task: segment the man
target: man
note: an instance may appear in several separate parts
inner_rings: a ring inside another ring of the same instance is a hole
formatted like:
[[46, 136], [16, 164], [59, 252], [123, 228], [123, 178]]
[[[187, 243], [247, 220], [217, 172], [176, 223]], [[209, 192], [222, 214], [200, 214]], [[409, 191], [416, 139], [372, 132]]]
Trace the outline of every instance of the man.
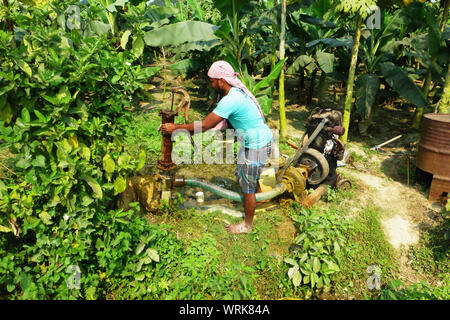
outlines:
[[[239, 79], [230, 64], [224, 61], [216, 61], [210, 68], [208, 72], [211, 87], [218, 93], [221, 98], [217, 106], [202, 122], [202, 132], [212, 128], [219, 129], [226, 127], [226, 119], [236, 131], [239, 138], [244, 142], [244, 146], [239, 152], [235, 174], [243, 192], [245, 217], [243, 223], [228, 225], [227, 230], [232, 233], [248, 233], [252, 231], [252, 225], [256, 202], [255, 192], [261, 192], [258, 182], [262, 170], [271, 152], [273, 136], [270, 128], [266, 125], [263, 113], [256, 99]], [[169, 134], [178, 129], [183, 129], [194, 133], [194, 124], [175, 124], [169, 123], [161, 126], [162, 134]]]

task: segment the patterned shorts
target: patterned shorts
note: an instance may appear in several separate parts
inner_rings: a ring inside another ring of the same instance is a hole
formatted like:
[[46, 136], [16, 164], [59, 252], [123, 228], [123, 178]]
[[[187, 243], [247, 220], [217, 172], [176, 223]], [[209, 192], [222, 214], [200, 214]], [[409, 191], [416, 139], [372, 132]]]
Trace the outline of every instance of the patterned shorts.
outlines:
[[260, 177], [262, 171], [266, 163], [270, 157], [272, 145], [272, 141], [265, 146], [259, 149], [252, 149], [242, 148], [239, 152], [238, 158], [238, 162], [236, 167], [235, 174], [237, 181], [241, 187], [243, 193], [255, 193], [257, 188], [258, 181]]

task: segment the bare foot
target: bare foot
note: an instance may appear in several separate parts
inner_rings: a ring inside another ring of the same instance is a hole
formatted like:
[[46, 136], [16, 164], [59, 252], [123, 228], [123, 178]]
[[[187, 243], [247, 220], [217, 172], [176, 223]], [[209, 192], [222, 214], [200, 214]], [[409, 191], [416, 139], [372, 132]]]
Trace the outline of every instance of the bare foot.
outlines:
[[239, 224], [233, 224], [229, 225], [226, 227], [227, 231], [234, 234], [249, 233], [253, 230], [252, 229], [251, 226], [248, 226], [243, 222]]

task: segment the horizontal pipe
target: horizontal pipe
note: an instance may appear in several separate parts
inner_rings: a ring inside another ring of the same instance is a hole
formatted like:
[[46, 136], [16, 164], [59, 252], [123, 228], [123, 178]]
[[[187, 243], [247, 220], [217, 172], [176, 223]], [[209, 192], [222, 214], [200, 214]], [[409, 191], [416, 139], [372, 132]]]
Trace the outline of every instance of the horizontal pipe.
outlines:
[[[204, 189], [224, 198], [235, 201], [243, 202], [243, 194], [232, 191], [226, 189], [213, 184], [191, 178], [186, 178], [186, 186], [197, 187]], [[287, 189], [283, 184], [277, 184], [272, 190], [265, 192], [255, 194], [256, 200], [257, 202], [271, 199], [279, 195], [284, 193]]]

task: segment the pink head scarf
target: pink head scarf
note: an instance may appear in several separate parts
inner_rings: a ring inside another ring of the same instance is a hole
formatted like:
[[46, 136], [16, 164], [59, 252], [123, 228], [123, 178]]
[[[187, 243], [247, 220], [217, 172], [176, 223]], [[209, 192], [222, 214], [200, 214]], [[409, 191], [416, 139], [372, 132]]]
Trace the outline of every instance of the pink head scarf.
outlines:
[[[235, 72], [232, 66], [228, 62], [220, 60], [222, 61], [217, 61], [212, 64], [208, 72], [208, 77], [216, 79], [224, 79], [229, 85], [233, 87], [237, 87], [241, 89], [254, 101], [257, 106], [264, 121], [265, 121], [265, 117], [259, 104], [254, 96], [240, 80], [238, 77], [239, 73]], [[227, 127], [226, 120], [224, 120], [214, 127], [216, 129], [223, 129]]]

